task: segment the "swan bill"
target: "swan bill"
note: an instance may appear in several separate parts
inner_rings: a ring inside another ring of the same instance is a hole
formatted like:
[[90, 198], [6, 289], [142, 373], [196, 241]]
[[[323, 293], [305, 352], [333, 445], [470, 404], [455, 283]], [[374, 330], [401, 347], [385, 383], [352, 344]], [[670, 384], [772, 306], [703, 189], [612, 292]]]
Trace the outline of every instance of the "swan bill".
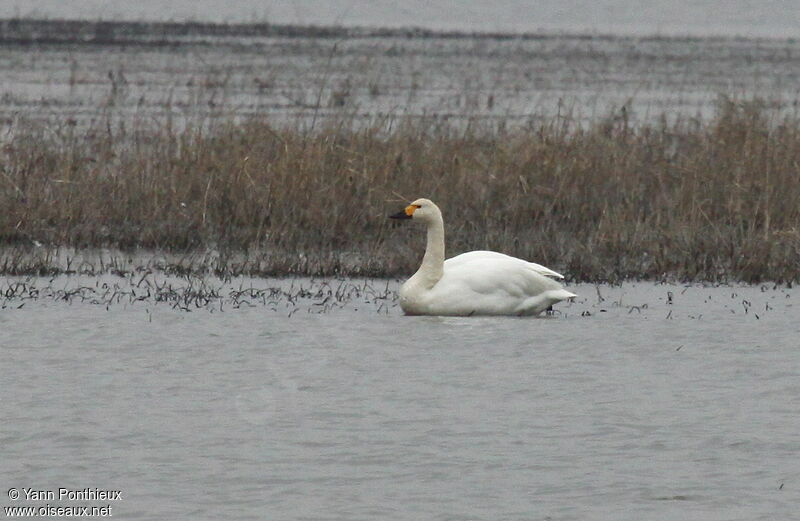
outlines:
[[415, 211], [421, 206], [412, 204], [407, 206], [404, 210], [395, 214], [390, 215], [389, 218], [394, 219], [411, 219]]

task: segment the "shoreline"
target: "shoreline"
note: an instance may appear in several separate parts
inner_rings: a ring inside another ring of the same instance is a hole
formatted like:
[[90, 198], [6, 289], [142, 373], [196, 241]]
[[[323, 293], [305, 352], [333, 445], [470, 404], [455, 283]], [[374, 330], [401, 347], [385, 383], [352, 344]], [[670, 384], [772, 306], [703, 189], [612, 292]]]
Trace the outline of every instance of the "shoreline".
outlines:
[[216, 43], [223, 38], [271, 38], [356, 39], [383, 39], [387, 38], [412, 39], [523, 41], [569, 40], [636, 42], [750, 42], [755, 44], [768, 42], [794, 44], [797, 38], [789, 37], [739, 36], [713, 35], [709, 36], [670, 34], [648, 34], [638, 35], [583, 31], [478, 31], [435, 29], [411, 26], [407, 27], [384, 27], [271, 23], [267, 22], [239, 23], [144, 21], [117, 21], [23, 17], [0, 19], [0, 45], [51, 45], [55, 44], [168, 46], [195, 45]]
[[[306, 269], [295, 267], [288, 269], [274, 268], [274, 262], [289, 264], [290, 259], [307, 256], [286, 251], [280, 253], [235, 251], [223, 253], [218, 251], [200, 250], [178, 252], [141, 249], [127, 251], [108, 248], [89, 247], [80, 249], [61, 246], [16, 246], [0, 245], [0, 293], [17, 283], [38, 279], [57, 278], [121, 279], [134, 280], [155, 276], [191, 281], [228, 283], [233, 280], [288, 281], [362, 281], [383, 282], [398, 285], [413, 275], [414, 269], [408, 271], [384, 272], [378, 268], [364, 269], [358, 265], [359, 254], [343, 252], [336, 258], [337, 267], [332, 269], [319, 259], [307, 258]], [[665, 273], [660, 276], [636, 276], [625, 278], [593, 279], [578, 279], [567, 273], [564, 282], [567, 286], [603, 286], [616, 287], [626, 284], [643, 284], [709, 287], [766, 287], [791, 289], [800, 282], [800, 276], [793, 279], [758, 278], [749, 280], [738, 279], [722, 272], [715, 278], [687, 278], [675, 273]]]

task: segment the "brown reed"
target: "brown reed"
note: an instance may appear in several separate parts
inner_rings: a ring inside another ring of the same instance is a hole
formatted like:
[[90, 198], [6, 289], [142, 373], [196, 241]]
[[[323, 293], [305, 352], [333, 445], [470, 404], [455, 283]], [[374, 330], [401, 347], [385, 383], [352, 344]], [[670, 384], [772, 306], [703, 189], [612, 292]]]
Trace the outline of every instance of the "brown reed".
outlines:
[[[616, 281], [639, 278], [720, 281], [797, 281], [800, 262], [800, 122], [794, 118], [771, 120], [762, 102], [722, 100], [712, 121], [662, 119], [632, 126], [623, 111], [586, 127], [561, 116], [513, 130], [447, 125], [436, 119], [403, 120], [358, 127], [345, 119], [320, 125], [314, 131], [274, 126], [260, 118], [237, 124], [121, 130], [112, 126], [46, 128], [20, 123], [2, 149], [0, 179], [0, 246], [27, 245], [35, 241], [47, 247], [59, 246], [182, 251], [215, 250], [218, 271], [233, 270], [233, 254], [249, 251], [246, 262], [235, 265], [236, 273], [394, 276], [413, 272], [422, 254], [424, 235], [419, 229], [398, 228], [385, 218], [413, 198], [430, 197], [444, 212], [449, 256], [471, 249], [492, 249], [545, 264], [579, 281]], [[23, 262], [2, 268], [19, 272]]]

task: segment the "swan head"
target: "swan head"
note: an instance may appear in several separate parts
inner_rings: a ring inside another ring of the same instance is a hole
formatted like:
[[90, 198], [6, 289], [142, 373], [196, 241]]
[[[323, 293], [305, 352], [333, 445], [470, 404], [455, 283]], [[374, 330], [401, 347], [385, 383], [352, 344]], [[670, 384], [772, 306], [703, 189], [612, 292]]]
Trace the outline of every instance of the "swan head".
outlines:
[[430, 199], [420, 198], [409, 204], [404, 210], [389, 216], [389, 218], [402, 220], [411, 219], [418, 222], [429, 223], [437, 220], [441, 220], [441, 211]]

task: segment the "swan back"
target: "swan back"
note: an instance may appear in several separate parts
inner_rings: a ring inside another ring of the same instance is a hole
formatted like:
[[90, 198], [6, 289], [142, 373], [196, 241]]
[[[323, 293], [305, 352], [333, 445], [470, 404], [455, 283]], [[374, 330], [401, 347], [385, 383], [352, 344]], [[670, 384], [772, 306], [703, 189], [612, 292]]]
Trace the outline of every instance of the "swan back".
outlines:
[[455, 266], [460, 263], [473, 261], [482, 259], [489, 260], [493, 258], [498, 259], [512, 259], [516, 261], [524, 263], [529, 268], [544, 276], [551, 277], [557, 279], [564, 279], [563, 275], [539, 264], [527, 261], [496, 252], [482, 250], [478, 250], [464, 253], [446, 260], [445, 263], [448, 266]]

